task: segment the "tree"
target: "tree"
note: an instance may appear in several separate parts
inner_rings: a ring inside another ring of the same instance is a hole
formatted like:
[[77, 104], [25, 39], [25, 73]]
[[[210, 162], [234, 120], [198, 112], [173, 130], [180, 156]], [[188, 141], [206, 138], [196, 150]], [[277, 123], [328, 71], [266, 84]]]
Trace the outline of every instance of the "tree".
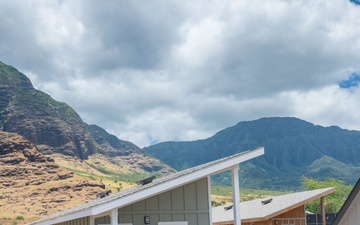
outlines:
[[[307, 190], [321, 189], [322, 188], [336, 187], [336, 192], [333, 193], [325, 197], [325, 209], [326, 213], [337, 213], [340, 209], [344, 203], [353, 188], [353, 185], [345, 185], [343, 181], [330, 178], [325, 181], [321, 181], [314, 179], [303, 177], [302, 186]], [[321, 213], [321, 208], [320, 201], [314, 201], [306, 204], [306, 210], [315, 213]]]

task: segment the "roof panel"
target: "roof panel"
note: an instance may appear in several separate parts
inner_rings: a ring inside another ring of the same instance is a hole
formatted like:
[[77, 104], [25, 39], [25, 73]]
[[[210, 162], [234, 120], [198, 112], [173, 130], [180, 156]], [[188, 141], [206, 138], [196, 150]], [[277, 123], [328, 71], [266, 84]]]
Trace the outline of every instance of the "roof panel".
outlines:
[[[272, 197], [272, 201], [266, 205], [261, 202], [270, 198], [267, 198], [249, 201], [243, 202], [240, 203], [240, 212], [242, 221], [244, 220], [248, 221], [261, 219], [261, 220], [276, 216], [282, 213], [288, 209], [293, 209], [293, 208], [307, 203], [336, 191], [336, 188], [327, 188], [323, 189], [320, 189], [302, 192], [292, 193], [290, 194]], [[222, 222], [233, 221], [233, 209], [225, 211], [224, 207], [229, 206], [227, 205], [213, 208], [212, 214], [214, 223], [218, 223]]]

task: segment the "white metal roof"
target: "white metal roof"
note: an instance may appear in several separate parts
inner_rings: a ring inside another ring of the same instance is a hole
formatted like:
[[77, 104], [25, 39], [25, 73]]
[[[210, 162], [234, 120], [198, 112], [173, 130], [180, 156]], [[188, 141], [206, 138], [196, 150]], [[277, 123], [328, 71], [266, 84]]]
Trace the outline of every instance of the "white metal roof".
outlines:
[[260, 147], [255, 149], [243, 152], [227, 157], [207, 163], [159, 178], [148, 184], [144, 185], [139, 185], [135, 187], [127, 189], [123, 191], [115, 193], [103, 198], [90, 201], [84, 204], [78, 206], [49, 216], [28, 224], [29, 225], [45, 225], [58, 223], [84, 217], [89, 216], [95, 216], [109, 211], [113, 209], [123, 207], [150, 197], [192, 182], [208, 176], [214, 174], [231, 169], [234, 166], [242, 162], [246, 161], [264, 154], [264, 148]]
[[[240, 203], [240, 211], [242, 223], [253, 220], [263, 220], [274, 217], [288, 209], [289, 210], [301, 205], [305, 204], [309, 202], [336, 191], [336, 188], [327, 188], [323, 189], [320, 189], [308, 191], [293, 193], [284, 195], [261, 199], [243, 202]], [[212, 213], [213, 223], [220, 223], [229, 222], [233, 221], [233, 209], [227, 210], [227, 211], [223, 208], [230, 205], [226, 205], [213, 208]], [[269, 199], [272, 198], [271, 202], [267, 204], [263, 204], [262, 201]]]

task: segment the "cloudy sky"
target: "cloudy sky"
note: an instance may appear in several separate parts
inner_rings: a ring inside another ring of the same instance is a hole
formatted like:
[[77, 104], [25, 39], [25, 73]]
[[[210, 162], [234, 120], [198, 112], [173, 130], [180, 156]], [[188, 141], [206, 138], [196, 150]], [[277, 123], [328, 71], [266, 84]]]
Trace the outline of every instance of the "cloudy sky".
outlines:
[[50, 94], [54, 99], [67, 103], [77, 111], [86, 123], [98, 125], [122, 139], [131, 141], [141, 147], [162, 141], [175, 140], [193, 140], [207, 138], [218, 131], [242, 121], [253, 120], [263, 117], [292, 116], [323, 126], [337, 125], [343, 128], [360, 130], [360, 6], [358, 0], [291, 0], [247, 0], [225, 1], [215, 0], [177, 1], [153, 0], [149, 1], [65, 0], [50, 1], [40, 0], [1, 0], [0, 5], [0, 60], [17, 68], [29, 77], [36, 88]]

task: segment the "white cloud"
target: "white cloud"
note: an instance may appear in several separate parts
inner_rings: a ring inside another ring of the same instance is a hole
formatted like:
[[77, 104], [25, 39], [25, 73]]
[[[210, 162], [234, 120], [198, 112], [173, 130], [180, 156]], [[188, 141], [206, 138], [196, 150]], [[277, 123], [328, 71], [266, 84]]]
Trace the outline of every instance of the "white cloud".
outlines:
[[326, 1], [285, 1], [281, 0], [261, 1], [195, 1], [189, 2], [177, 1], [167, 2], [154, 0], [146, 3], [136, 1], [126, 2], [98, 1], [6, 1], [0, 1], [0, 33], [0, 44], [1, 60], [18, 68], [30, 77], [36, 87], [48, 93], [57, 100], [66, 102], [76, 110], [87, 123], [95, 123], [122, 138], [143, 146], [159, 141], [174, 140], [191, 140], [208, 137], [216, 132], [240, 121], [272, 116], [295, 116], [321, 125], [336, 125], [351, 129], [360, 129], [356, 124], [359, 119], [359, 89], [341, 89], [336, 85], [339, 81], [347, 79], [349, 74], [360, 70], [360, 23], [357, 18], [360, 14], [360, 6], [342, 0]]
[[[157, 108], [145, 112], [140, 115], [134, 117], [130, 117], [125, 126], [132, 132], [124, 132], [114, 131], [117, 135], [126, 140], [132, 139], [141, 146], [146, 146], [150, 143], [156, 143], [160, 141], [169, 140], [174, 140], [175, 136], [177, 138], [175, 140], [195, 140], [203, 137], [210, 134], [198, 129], [199, 125], [187, 112], [170, 110], [163, 108]], [[121, 128], [124, 126], [120, 125], [118, 126]]]
[[360, 130], [360, 126], [357, 122], [360, 118], [359, 108], [358, 107], [360, 103], [360, 88], [357, 87], [352, 89], [342, 89], [335, 85], [324, 87], [318, 90], [314, 90], [304, 93], [299, 93], [295, 91], [286, 94], [287, 98], [291, 99], [292, 105], [293, 115], [313, 122], [325, 126], [337, 125], [349, 129]]

